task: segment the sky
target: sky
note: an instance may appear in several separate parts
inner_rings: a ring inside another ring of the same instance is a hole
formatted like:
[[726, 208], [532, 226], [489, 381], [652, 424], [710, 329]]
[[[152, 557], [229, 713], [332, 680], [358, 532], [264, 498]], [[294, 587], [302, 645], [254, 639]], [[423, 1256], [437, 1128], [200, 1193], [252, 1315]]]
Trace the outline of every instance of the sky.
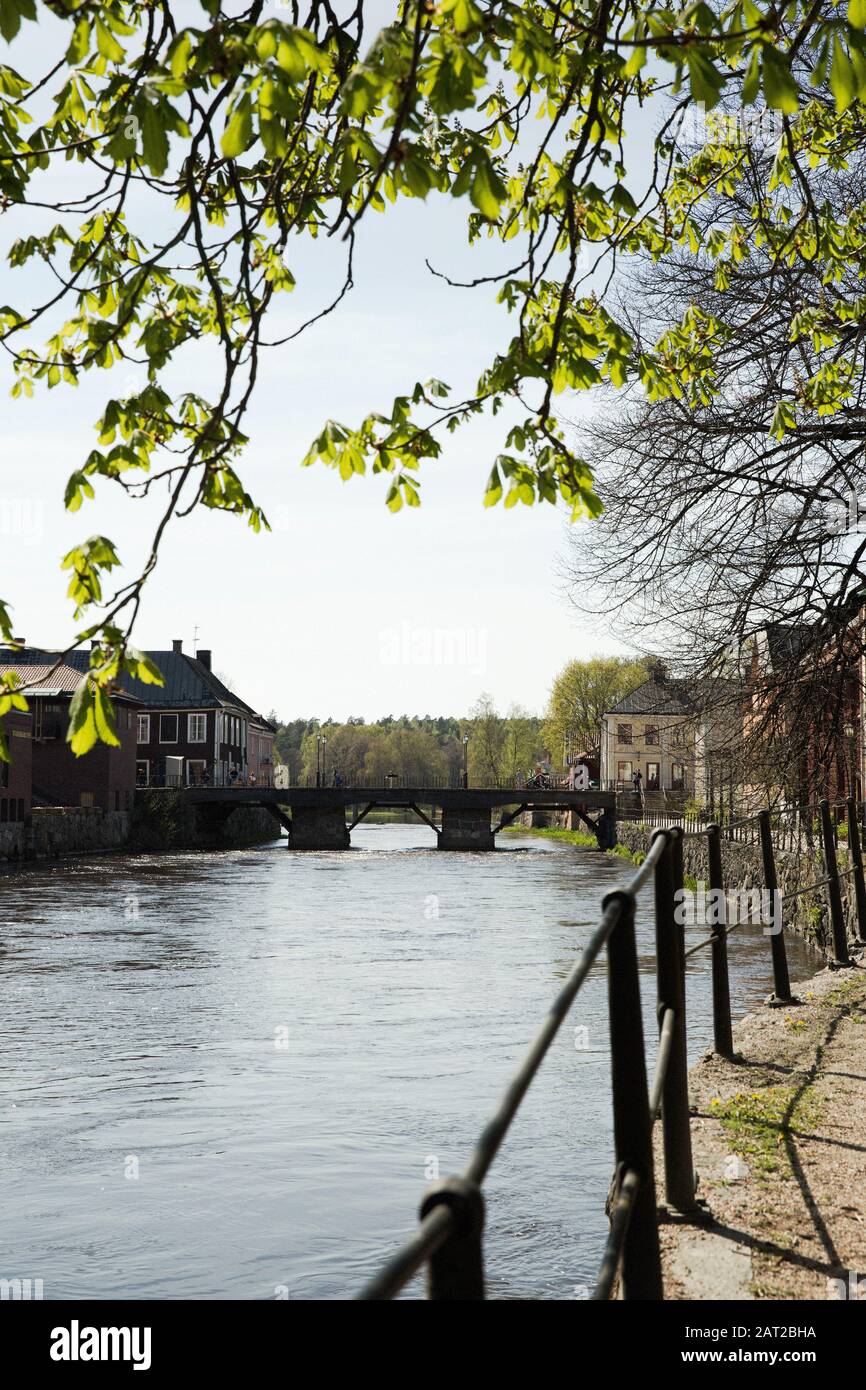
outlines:
[[[466, 204], [433, 195], [426, 202], [403, 200], [384, 215], [368, 214], [358, 233], [354, 289], [341, 307], [294, 342], [265, 353], [239, 472], [274, 529], [256, 536], [240, 519], [202, 510], [170, 526], [156, 572], [149, 581], [133, 639], [144, 650], [166, 649], [180, 637], [187, 652], [209, 647], [215, 669], [230, 677], [243, 700], [283, 718], [466, 713], [484, 690], [504, 713], [512, 704], [542, 713], [556, 671], [572, 658], [626, 650], [613, 633], [581, 621], [562, 588], [558, 572], [569, 528], [566, 511], [548, 506], [483, 509], [484, 483], [509, 427], [503, 417], [477, 421], [444, 439], [442, 456], [421, 466], [422, 507], [391, 514], [384, 505], [388, 477], [356, 478], [347, 483], [321, 464], [302, 470], [299, 461], [328, 417], [351, 425], [433, 375], [450, 383], [456, 399], [471, 393], [480, 371], [510, 336], [508, 317], [495, 303], [495, 285], [468, 292], [449, 288], [427, 271], [425, 258], [452, 276], [487, 274], [514, 261], [514, 249], [485, 239], [472, 249], [466, 245]], [[74, 516], [63, 511], [64, 482], [96, 443], [93, 427], [107, 396], [144, 382], [127, 368], [91, 373], [81, 387], [37, 390], [32, 400], [10, 399], [11, 369], [0, 363], [0, 424], [4, 448], [0, 492], [0, 596], [12, 605], [15, 631], [31, 645], [64, 646], [76, 632], [58, 560], [74, 544], [94, 532], [112, 538], [132, 578], [149, 542], [154, 503], [131, 502], [108, 482], [97, 483], [97, 497]], [[287, 260], [299, 284], [293, 294], [279, 296], [268, 335], [277, 339], [331, 299], [342, 278], [342, 249], [335, 241], [294, 248]], [[213, 395], [212, 354], [197, 346], [176, 367], [173, 386]], [[35, 281], [6, 268], [3, 301], [28, 308], [38, 294]], [[4, 217], [2, 250], [39, 219], [19, 212]], [[30, 67], [33, 33], [12, 48], [17, 67]], [[559, 398], [571, 419], [592, 405], [585, 399]]]

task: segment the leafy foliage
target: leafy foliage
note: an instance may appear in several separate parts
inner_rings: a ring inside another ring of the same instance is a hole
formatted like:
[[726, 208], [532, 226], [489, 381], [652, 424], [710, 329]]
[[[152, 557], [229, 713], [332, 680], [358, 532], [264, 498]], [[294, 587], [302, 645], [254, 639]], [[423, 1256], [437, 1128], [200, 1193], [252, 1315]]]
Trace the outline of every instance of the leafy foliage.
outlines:
[[[45, 22], [40, 72], [0, 64], [0, 194], [3, 204], [55, 208], [56, 225], [21, 237], [9, 251], [12, 268], [45, 263], [50, 281], [42, 303], [0, 306], [0, 338], [14, 366], [13, 396], [30, 397], [133, 360], [147, 363], [147, 386], [122, 398], [110, 393], [98, 425], [97, 447], [70, 473], [65, 504], [74, 512], [93, 500], [104, 480], [139, 498], [164, 483], [168, 496], [140, 576], [110, 592], [104, 582], [121, 562], [109, 537], [94, 536], [65, 556], [80, 641], [99, 634], [107, 656], [92, 668], [73, 734], [77, 750], [113, 734], [99, 692], [129, 664], [124, 651], [168, 522], [198, 506], [235, 513], [258, 531], [268, 520], [239, 476], [244, 424], [263, 350], [299, 336], [306, 324], [275, 344], [265, 333], [275, 295], [292, 292], [297, 241], [341, 236], [346, 248], [346, 280], [321, 313], [331, 312], [353, 286], [353, 241], [359, 220], [404, 198], [452, 197], [464, 203], [469, 242], [509, 244], [515, 265], [503, 272], [487, 264], [475, 285], [496, 285], [514, 328], [477, 383], [456, 401], [439, 381], [409, 388], [385, 411], [373, 409], [359, 424], [326, 423], [304, 462], [324, 462], [345, 480], [365, 472], [386, 474], [385, 502], [392, 511], [420, 503], [419, 465], [441, 453], [441, 437], [482, 413], [510, 409], [506, 445], [488, 475], [485, 505], [564, 501], [573, 517], [595, 517], [600, 509], [587, 462], [573, 454], [553, 409], [561, 393], [638, 379], [649, 393], [707, 394], [712, 382], [710, 343], [718, 329], [696, 314], [672, 328], [654, 351], [636, 355], [631, 334], [605, 305], [592, 270], [638, 252], [658, 257], [694, 236], [690, 211], [703, 190], [737, 174], [726, 154], [710, 151], [703, 165], [684, 160], [663, 130], [646, 190], [625, 166], [623, 138], [657, 88], [669, 86], [682, 106], [764, 101], [785, 117], [787, 152], [780, 155], [779, 187], [796, 178], [796, 148], [822, 151], [866, 93], [866, 11], [861, 0], [839, 7], [734, 0], [715, 10], [700, 0], [677, 11], [632, 0], [404, 0], [369, 45], [364, 37], [362, 4], [339, 19], [331, 5], [312, 0], [305, 14], [291, 0], [274, 15], [258, 0], [238, 10], [217, 0], [181, 5], [157, 0], [3, 0], [0, 33], [12, 44], [25, 26]], [[211, 340], [219, 346], [223, 371], [209, 397], [168, 391], [167, 372], [183, 347]], [[815, 245], [794, 212], [774, 229], [781, 255], [846, 254], [828, 224]], [[829, 82], [835, 104], [822, 125], [811, 123], [810, 86]], [[51, 180], [62, 160], [81, 171], [75, 199], [60, 199]], [[824, 406], [846, 388], [844, 374], [817, 383]]]

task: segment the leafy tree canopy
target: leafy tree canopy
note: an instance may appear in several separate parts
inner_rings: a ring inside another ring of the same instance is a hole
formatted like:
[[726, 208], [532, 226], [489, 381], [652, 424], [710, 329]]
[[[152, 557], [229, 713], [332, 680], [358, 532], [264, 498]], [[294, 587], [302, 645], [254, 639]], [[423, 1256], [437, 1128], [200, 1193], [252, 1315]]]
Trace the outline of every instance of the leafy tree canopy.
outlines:
[[[322, 462], [345, 479], [367, 472], [385, 474], [391, 510], [420, 503], [419, 465], [439, 455], [443, 433], [508, 405], [511, 424], [486, 482], [486, 505], [564, 501], [573, 517], [598, 515], [588, 464], [571, 451], [553, 409], [559, 393], [638, 378], [649, 393], [709, 390], [713, 325], [698, 308], [640, 355], [580, 259], [586, 246], [614, 269], [617, 257], [642, 253], [656, 257], [697, 236], [690, 213], [706, 189], [737, 175], [735, 158], [711, 145], [701, 160], [684, 160], [664, 129], [644, 189], [626, 168], [623, 138], [658, 84], [669, 87], [680, 105], [765, 102], [785, 118], [779, 184], [795, 187], [798, 158], [843, 158], [850, 114], [866, 91], [866, 3], [695, 3], [678, 10], [627, 0], [403, 0], [377, 35], [365, 35], [363, 3], [337, 11], [324, 0], [224, 4], [212, 0], [1, 0], [0, 32], [11, 48], [0, 68], [0, 195], [3, 205], [47, 210], [57, 219], [14, 242], [11, 265], [48, 267], [48, 286], [41, 300], [0, 306], [0, 338], [14, 370], [13, 395], [74, 386], [86, 372], [145, 362], [147, 385], [122, 397], [109, 377], [95, 445], [67, 479], [66, 506], [76, 512], [105, 480], [135, 498], [167, 484], [167, 500], [141, 574], [115, 588], [111, 577], [121, 560], [111, 539], [95, 533], [64, 557], [79, 642], [95, 638], [90, 677], [76, 701], [71, 736], [76, 752], [115, 738], [107, 690], [127, 672], [156, 681], [160, 676], [128, 641], [168, 523], [198, 506], [235, 512], [258, 530], [268, 521], [240, 475], [245, 420], [263, 350], [286, 345], [268, 334], [268, 313], [277, 295], [291, 292], [297, 242], [340, 238], [346, 251], [345, 280], [326, 313], [352, 288], [354, 236], [360, 220], [401, 199], [448, 195], [462, 202], [470, 242], [509, 243], [508, 269], [486, 259], [474, 284], [498, 295], [514, 325], [477, 382], [454, 398], [444, 382], [413, 383], [390, 404], [376, 402], [360, 423], [324, 422], [304, 462]], [[832, 215], [796, 209], [766, 227], [781, 255], [846, 256]], [[168, 370], [182, 347], [209, 339], [218, 344], [222, 366], [209, 395], [169, 390]], [[15, 67], [16, 39], [46, 20], [37, 66]], [[66, 162], [77, 168], [75, 197], [58, 198], [55, 172]], [[0, 690], [0, 715], [23, 697], [8, 676]], [[0, 631], [12, 638], [8, 604], [0, 606]], [[820, 84], [830, 84], [833, 105], [812, 99]], [[736, 255], [734, 229], [724, 243]]]

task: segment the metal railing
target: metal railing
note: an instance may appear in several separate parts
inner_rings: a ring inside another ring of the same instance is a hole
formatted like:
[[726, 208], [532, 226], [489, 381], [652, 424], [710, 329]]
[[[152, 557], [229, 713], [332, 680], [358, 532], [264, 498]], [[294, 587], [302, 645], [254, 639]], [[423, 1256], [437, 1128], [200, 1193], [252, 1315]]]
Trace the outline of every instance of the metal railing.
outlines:
[[[684, 914], [683, 827], [655, 828], [647, 855], [625, 887], [604, 896], [600, 921], [556, 998], [461, 1174], [437, 1183], [422, 1197], [417, 1231], [379, 1270], [358, 1296], [363, 1300], [393, 1299], [424, 1266], [431, 1300], [476, 1300], [485, 1298], [483, 1233], [485, 1217], [483, 1184], [523, 1100], [593, 966], [606, 949], [615, 1167], [609, 1209], [610, 1227], [592, 1298], [610, 1299], [618, 1280], [623, 1300], [663, 1299], [652, 1131], [661, 1118], [665, 1198], [669, 1206], [684, 1214], [696, 1208], [689, 1105], [686, 1017], [686, 959], [704, 949], [711, 951], [714, 1050], [725, 1058], [733, 1055], [727, 939], [740, 923], [728, 924], [722, 860], [723, 828], [711, 823], [700, 832], [706, 839], [709, 888], [715, 891], [707, 936], [686, 952]], [[647, 1077], [635, 919], [638, 894], [652, 881], [654, 906], [658, 1045], [652, 1082]], [[827, 891], [835, 959], [837, 965], [850, 965], [836, 854], [836, 837], [830, 804], [824, 801], [817, 806], [826, 876], [803, 891]], [[863, 808], [846, 802], [848, 844], [856, 897], [857, 939], [866, 945], [866, 890], [858, 820]], [[775, 1003], [792, 1003], [783, 928], [769, 935]], [[752, 817], [761, 849], [764, 889], [778, 892], [770, 810]]]
[[[425, 773], [422, 769], [406, 774], [393, 773], [370, 775], [360, 772], [340, 773], [340, 782], [335, 782], [332, 774], [316, 779], [315, 774], [305, 774], [293, 780], [292, 787], [307, 789], [311, 788], [350, 790], [458, 790], [465, 789], [507, 791], [570, 790], [568, 776], [563, 774], [551, 774], [499, 776], [478, 776], [464, 780], [462, 772], [445, 775]], [[583, 790], [599, 790], [596, 781]]]

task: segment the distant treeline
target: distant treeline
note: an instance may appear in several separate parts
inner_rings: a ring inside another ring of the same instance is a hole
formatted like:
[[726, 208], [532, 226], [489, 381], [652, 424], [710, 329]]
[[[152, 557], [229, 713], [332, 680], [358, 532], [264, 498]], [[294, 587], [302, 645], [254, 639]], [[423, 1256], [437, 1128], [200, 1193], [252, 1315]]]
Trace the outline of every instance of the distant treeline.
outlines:
[[648, 676], [644, 660], [606, 656], [592, 656], [569, 661], [554, 679], [544, 718], [513, 705], [505, 716], [498, 713], [491, 696], [483, 692], [468, 716], [391, 716], [369, 723], [358, 717], [339, 723], [329, 719], [298, 719], [284, 723], [273, 711], [269, 718], [278, 728], [276, 747], [278, 758], [288, 766], [291, 782], [314, 781], [317, 767], [317, 735], [326, 737], [324, 774], [329, 783], [337, 771], [346, 782], [370, 779], [370, 785], [379, 785], [388, 773], [416, 783], [427, 777], [457, 779], [463, 767], [463, 741], [466, 736], [469, 777], [476, 785], [489, 779], [502, 780], [524, 776], [548, 756], [555, 768], [562, 768], [567, 761], [598, 748], [601, 714]]
[[269, 717], [278, 729], [275, 746], [278, 757], [288, 767], [291, 783], [315, 780], [319, 750], [318, 737], [324, 735], [325, 778], [330, 783], [336, 770], [346, 782], [381, 783], [390, 772], [407, 781], [420, 781], [427, 777], [457, 779], [462, 771], [464, 754], [463, 739], [468, 736], [466, 750], [470, 779], [476, 782], [489, 778], [502, 779], [525, 775], [543, 754], [542, 720], [515, 707], [500, 717], [489, 696], [482, 695], [468, 717], [391, 715], [369, 724], [360, 718], [349, 718], [344, 724], [328, 719], [300, 719], [284, 722], [273, 712]]

